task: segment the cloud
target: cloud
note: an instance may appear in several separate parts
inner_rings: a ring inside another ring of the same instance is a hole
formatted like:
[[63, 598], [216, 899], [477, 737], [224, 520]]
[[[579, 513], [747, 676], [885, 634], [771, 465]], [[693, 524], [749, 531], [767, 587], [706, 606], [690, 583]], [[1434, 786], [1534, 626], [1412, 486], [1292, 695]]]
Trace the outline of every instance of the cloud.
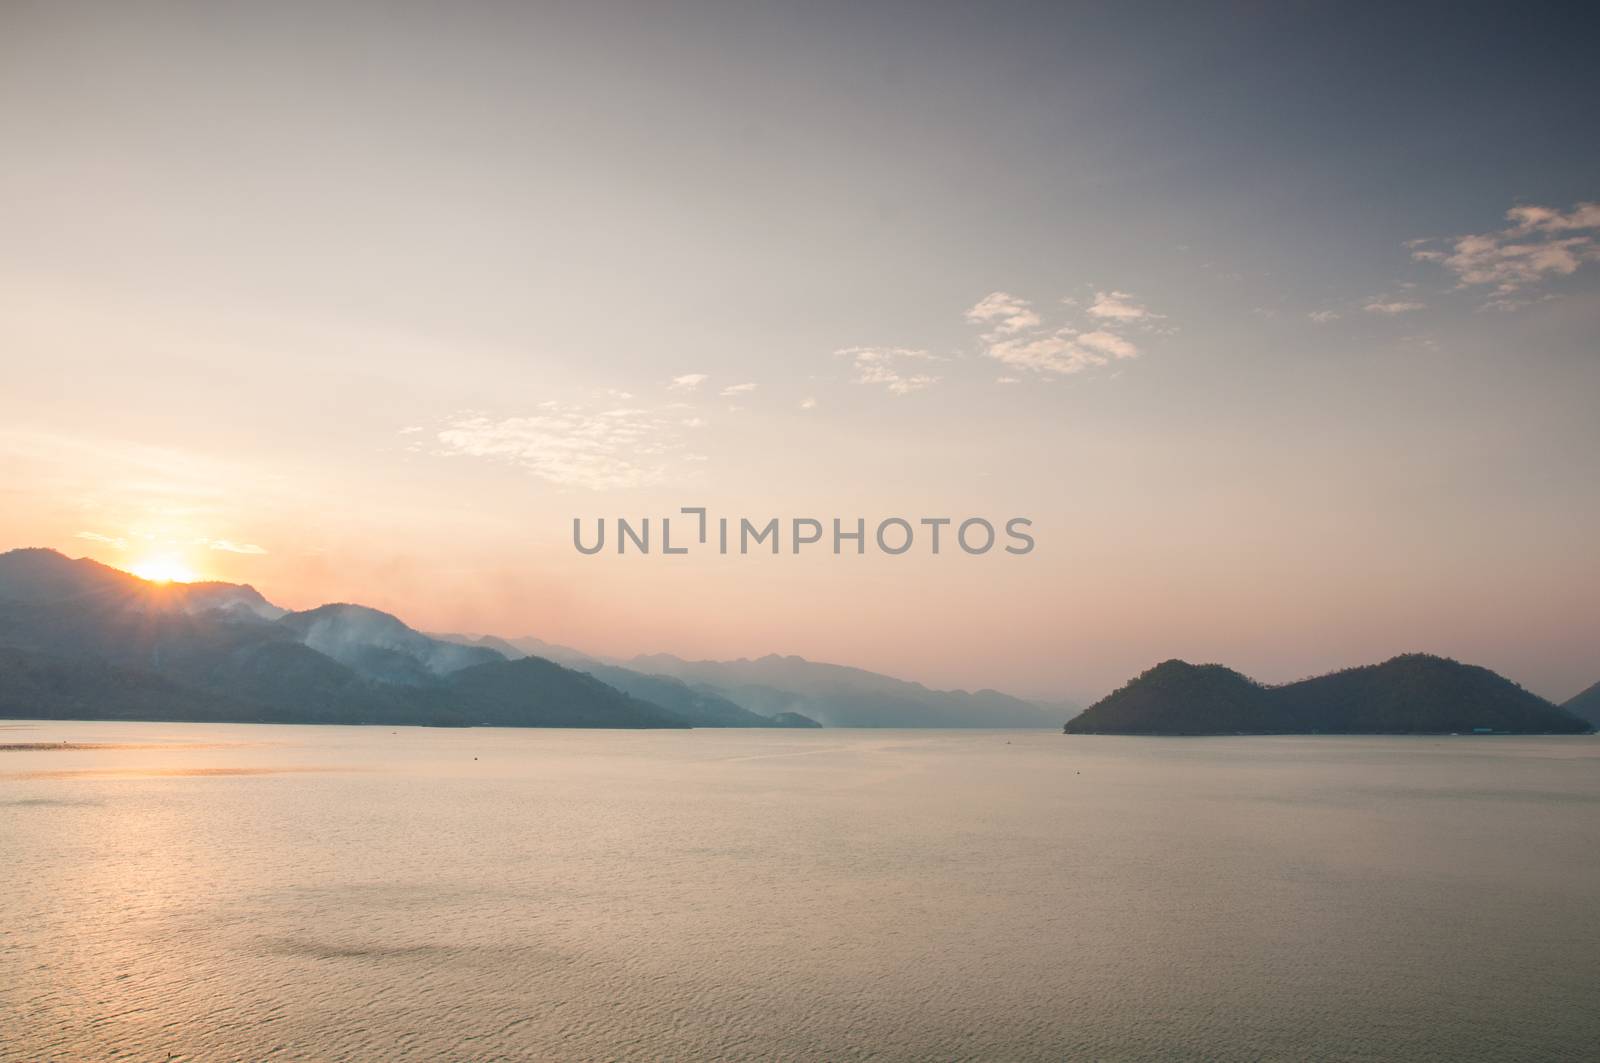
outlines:
[[674, 377], [667, 386], [669, 390], [682, 391], [693, 391], [701, 384], [708, 379], [708, 374], [700, 373], [690, 373]]
[[626, 407], [598, 410], [582, 406], [546, 401], [531, 415], [497, 418], [475, 413], [459, 414], [436, 433], [439, 455], [475, 457], [510, 463], [550, 483], [596, 490], [622, 489], [663, 482], [671, 478], [674, 462], [693, 458], [684, 453], [682, 418], [668, 412]]
[[984, 353], [1009, 367], [1039, 373], [1067, 375], [1108, 364], [1109, 358], [1101, 351], [1080, 345], [1071, 331], [1063, 329], [1055, 333], [988, 343]]
[[1366, 312], [1392, 316], [1425, 309], [1425, 304], [1418, 302], [1375, 297], [1362, 307]]
[[1014, 334], [1040, 325], [1040, 318], [1031, 308], [1028, 302], [1004, 292], [996, 291], [985, 297], [965, 313], [969, 322], [991, 326], [996, 333], [1003, 335]]
[[739, 384], [727, 386], [719, 392], [719, 396], [724, 397], [730, 397], [750, 393], [757, 389], [758, 385], [755, 383], [748, 382]]
[[1133, 297], [1128, 293], [1120, 291], [1109, 292], [1097, 291], [1093, 302], [1087, 311], [1089, 315], [1104, 320], [1123, 322], [1129, 322], [1161, 317], [1133, 301]]
[[1130, 358], [1138, 356], [1138, 349], [1134, 344], [1123, 338], [1107, 331], [1098, 330], [1077, 336], [1077, 342], [1084, 346], [1112, 356], [1114, 358]]
[[1341, 315], [1337, 312], [1332, 310], [1320, 310], [1308, 313], [1308, 318], [1314, 323], [1320, 325], [1327, 324], [1339, 319]]
[[[184, 540], [195, 545], [218, 551], [247, 555], [266, 555], [269, 551], [258, 545], [247, 543], [238, 543], [225, 539], [202, 539]], [[81, 531], [75, 534], [76, 538], [109, 545], [119, 550], [127, 549], [130, 543], [126, 538], [106, 535], [90, 531]], [[150, 533], [141, 533], [135, 532], [145, 538], [151, 538]]]
[[76, 538], [110, 545], [118, 549], [125, 549], [128, 545], [127, 540], [123, 538], [104, 535], [96, 532], [86, 531], [80, 531], [75, 534]]
[[881, 385], [892, 394], [904, 395], [930, 387], [942, 378], [936, 374], [905, 372], [905, 363], [937, 360], [927, 351], [907, 348], [889, 347], [856, 347], [837, 350], [834, 355], [851, 359], [855, 369], [854, 382], [866, 385]]
[[[1139, 347], [1119, 331], [1130, 326], [1152, 332], [1149, 322], [1161, 317], [1136, 302], [1128, 292], [1099, 292], [1085, 313], [1094, 320], [1086, 332], [1070, 326], [1044, 327], [1037, 316], [1030, 313], [1023, 326], [1013, 329], [999, 328], [981, 334], [983, 354], [1010, 368], [1043, 375], [1069, 375], [1108, 365], [1112, 360], [1138, 357]], [[967, 312], [967, 319], [974, 322], [1017, 321], [1024, 319], [1001, 316], [996, 307], [1026, 308], [1028, 303], [999, 291], [988, 296]], [[998, 379], [1003, 383], [1017, 382], [1021, 378], [1008, 374]], [[1076, 304], [1064, 298], [1062, 304], [1070, 307]]]
[[1600, 204], [1581, 202], [1568, 211], [1533, 205], [1512, 207], [1506, 214], [1507, 226], [1493, 232], [1464, 235], [1445, 241], [1445, 248], [1432, 246], [1436, 241], [1422, 240], [1408, 242], [1415, 260], [1441, 265], [1456, 277], [1458, 288], [1489, 287], [1498, 298], [1489, 305], [1511, 309], [1523, 303], [1504, 298], [1554, 277], [1569, 276], [1586, 264], [1600, 259]]
[[1579, 203], [1571, 211], [1564, 213], [1557, 209], [1531, 205], [1514, 207], [1507, 212], [1506, 218], [1514, 223], [1511, 231], [1518, 234], [1536, 232], [1558, 232], [1600, 229], [1600, 203]]
[[817, 405], [815, 397], [807, 397], [799, 402], [798, 407], [802, 410], [809, 410], [814, 409]]
[[[1163, 318], [1139, 303], [1126, 291], [1101, 291], [1087, 310], [1079, 309], [1074, 299], [1061, 298], [1058, 313], [1080, 315], [1081, 326], [1047, 324], [1029, 301], [1004, 291], [993, 291], [963, 313], [967, 322], [980, 326], [979, 341], [981, 353], [1012, 371], [996, 377], [996, 384], [1020, 384], [1025, 378], [1074, 374], [1109, 365], [1114, 361], [1139, 357], [1140, 349], [1125, 333], [1130, 329], [1146, 334], [1163, 335], [1176, 331], [1154, 323]], [[915, 370], [916, 362], [946, 361], [916, 347], [863, 346], [838, 349], [834, 355], [852, 360], [856, 383], [883, 387], [892, 394], [904, 395], [930, 387], [944, 379], [930, 372]]]
[[218, 551], [249, 555], [266, 555], [269, 551], [258, 545], [247, 543], [235, 543], [226, 539], [217, 539], [209, 540], [206, 544], [210, 549]]

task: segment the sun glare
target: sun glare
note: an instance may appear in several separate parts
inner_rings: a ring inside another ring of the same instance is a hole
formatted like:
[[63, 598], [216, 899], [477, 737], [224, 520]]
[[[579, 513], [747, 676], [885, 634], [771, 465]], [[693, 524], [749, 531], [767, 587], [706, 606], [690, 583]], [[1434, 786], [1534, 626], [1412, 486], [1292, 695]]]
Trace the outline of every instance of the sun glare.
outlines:
[[129, 571], [140, 578], [151, 582], [162, 583], [185, 583], [194, 582], [198, 577], [183, 561], [170, 557], [150, 557], [131, 566]]

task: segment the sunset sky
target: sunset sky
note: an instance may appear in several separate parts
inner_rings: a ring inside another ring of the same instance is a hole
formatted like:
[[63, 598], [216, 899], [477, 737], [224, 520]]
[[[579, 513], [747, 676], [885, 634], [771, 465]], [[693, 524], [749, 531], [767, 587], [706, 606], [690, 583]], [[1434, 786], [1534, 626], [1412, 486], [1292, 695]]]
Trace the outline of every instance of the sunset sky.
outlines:
[[[358, 600], [429, 630], [531, 635], [598, 653], [728, 657], [792, 652], [942, 685], [1090, 699], [1165, 657], [1222, 661], [1271, 682], [1422, 649], [1489, 666], [1558, 701], [1600, 679], [1600, 158], [1593, 25], [1459, 4], [1395, 12], [1382, 5], [728, 5], [4, 4], [0, 9], [0, 546], [45, 546], [127, 568], [150, 564], [253, 585], [285, 607]], [[659, 517], [696, 504], [733, 518], [1031, 517], [1038, 548], [1028, 555], [580, 557], [571, 545], [572, 518]]]

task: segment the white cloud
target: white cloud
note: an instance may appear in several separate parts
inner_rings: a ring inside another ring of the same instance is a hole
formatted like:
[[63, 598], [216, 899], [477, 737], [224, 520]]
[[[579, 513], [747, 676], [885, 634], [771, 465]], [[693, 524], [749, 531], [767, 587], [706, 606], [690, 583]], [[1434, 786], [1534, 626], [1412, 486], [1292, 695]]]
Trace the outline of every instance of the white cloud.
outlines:
[[669, 390], [682, 391], [693, 391], [701, 384], [708, 379], [708, 374], [700, 373], [690, 373], [674, 377], [667, 386]]
[[750, 393], [757, 389], [758, 385], [752, 382], [748, 382], [728, 386], [724, 388], [719, 392], [719, 396], [724, 397], [730, 397]]
[[1120, 291], [1103, 292], [1097, 291], [1093, 302], [1087, 311], [1091, 316], [1104, 320], [1123, 322], [1137, 321], [1161, 316], [1153, 314], [1146, 308], [1133, 301], [1134, 297], [1128, 293]]
[[637, 487], [669, 480], [674, 459], [685, 459], [681, 419], [666, 412], [624, 407], [598, 411], [582, 406], [544, 401], [532, 415], [497, 418], [471, 413], [459, 415], [436, 433], [439, 455], [487, 458], [512, 464], [554, 484], [600, 490]]
[[81, 531], [75, 534], [76, 538], [110, 545], [118, 549], [124, 549], [128, 546], [126, 538], [108, 536], [100, 533], [88, 531]]
[[1092, 348], [1081, 346], [1071, 330], [1060, 330], [1055, 333], [988, 343], [985, 354], [1012, 368], [1063, 375], [1074, 374], [1090, 368], [1106, 365], [1109, 360], [1105, 354]]
[[1004, 335], [1014, 334], [1039, 325], [1041, 320], [1028, 302], [1004, 292], [997, 291], [990, 294], [966, 312], [968, 322], [992, 326], [996, 333]]
[[809, 410], [814, 409], [817, 405], [815, 397], [807, 397], [799, 402], [798, 407], [803, 410]]
[[1425, 305], [1419, 302], [1394, 299], [1387, 299], [1383, 297], [1375, 297], [1362, 307], [1366, 312], [1392, 316], [1425, 309]]
[[941, 380], [941, 376], [925, 374], [915, 374], [887, 382], [888, 390], [896, 394], [903, 395], [930, 387]]
[[1571, 211], [1564, 213], [1557, 209], [1531, 205], [1514, 207], [1507, 212], [1506, 218], [1513, 222], [1512, 233], [1553, 232], [1600, 229], [1600, 203], [1579, 203]]
[[1523, 302], [1503, 298], [1550, 278], [1574, 274], [1585, 264], [1600, 259], [1600, 203], [1579, 203], [1569, 211], [1531, 205], [1514, 207], [1506, 213], [1507, 227], [1489, 233], [1464, 235], [1445, 242], [1444, 248], [1431, 246], [1435, 241], [1409, 241], [1413, 259], [1441, 265], [1457, 277], [1457, 288], [1490, 287], [1498, 298], [1489, 304], [1498, 308], [1514, 308]]
[[854, 347], [835, 351], [836, 356], [852, 359], [855, 370], [855, 382], [866, 385], [881, 385], [892, 394], [903, 395], [930, 387], [943, 378], [929, 373], [904, 372], [906, 362], [931, 361], [936, 360], [928, 351], [906, 348], [882, 347]]
[[226, 539], [210, 540], [207, 544], [211, 550], [249, 555], [264, 555], [268, 553], [266, 549], [258, 545], [247, 543], [235, 543]]
[[1320, 325], [1327, 324], [1339, 319], [1341, 315], [1337, 312], [1332, 310], [1320, 310], [1308, 313], [1308, 318], [1314, 323]]
[[1115, 358], [1129, 358], [1136, 357], [1138, 353], [1137, 347], [1126, 339], [1104, 330], [1098, 330], [1093, 332], [1082, 334], [1077, 337], [1077, 342], [1082, 345], [1109, 355]]
[[[1062, 312], [1088, 316], [1089, 321], [1081, 326], [1046, 324], [1029, 301], [1001, 290], [989, 293], [964, 313], [967, 321], [981, 327], [979, 338], [981, 353], [1013, 371], [998, 376], [994, 382], [1005, 386], [1020, 383], [1026, 378], [1074, 374], [1109, 365], [1112, 361], [1138, 357], [1140, 348], [1124, 334], [1130, 328], [1149, 334], [1167, 334], [1174, 330], [1155, 324], [1163, 317], [1140, 304], [1127, 291], [1097, 291], [1093, 305], [1084, 311], [1072, 298], [1061, 298]], [[943, 377], [911, 368], [916, 362], [943, 361], [925, 350], [901, 347], [874, 346], [843, 348], [834, 353], [853, 362], [856, 383], [880, 386], [897, 395], [929, 388]]]
[[[1085, 313], [1095, 320], [1086, 332], [1069, 326], [1042, 327], [1038, 317], [1030, 313], [1025, 324], [1013, 329], [1003, 328], [981, 334], [983, 353], [1008, 367], [1037, 374], [1070, 375], [1107, 365], [1112, 360], [1138, 357], [1139, 348], [1119, 331], [1128, 326], [1151, 332], [1150, 322], [1161, 317], [1136, 302], [1128, 292], [1101, 290]], [[1028, 307], [1026, 302], [1004, 293], [993, 293], [966, 314], [969, 321], [984, 322], [997, 319], [1008, 322], [1022, 319], [1001, 317], [995, 307]], [[1017, 382], [1020, 378], [1009, 374], [997, 382]], [[1062, 299], [1063, 306], [1076, 306], [1071, 299]]]

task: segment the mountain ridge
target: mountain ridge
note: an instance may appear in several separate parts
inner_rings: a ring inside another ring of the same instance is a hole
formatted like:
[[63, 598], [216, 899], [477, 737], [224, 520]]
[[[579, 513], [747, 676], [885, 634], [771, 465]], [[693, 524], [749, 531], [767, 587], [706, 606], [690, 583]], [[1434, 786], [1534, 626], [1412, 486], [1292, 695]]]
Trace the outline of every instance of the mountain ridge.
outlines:
[[1207, 735], [1230, 734], [1316, 734], [1585, 733], [1593, 725], [1488, 669], [1429, 654], [1414, 653], [1275, 686], [1264, 685], [1220, 664], [1195, 665], [1174, 658], [1150, 668], [1064, 724], [1067, 734]]

